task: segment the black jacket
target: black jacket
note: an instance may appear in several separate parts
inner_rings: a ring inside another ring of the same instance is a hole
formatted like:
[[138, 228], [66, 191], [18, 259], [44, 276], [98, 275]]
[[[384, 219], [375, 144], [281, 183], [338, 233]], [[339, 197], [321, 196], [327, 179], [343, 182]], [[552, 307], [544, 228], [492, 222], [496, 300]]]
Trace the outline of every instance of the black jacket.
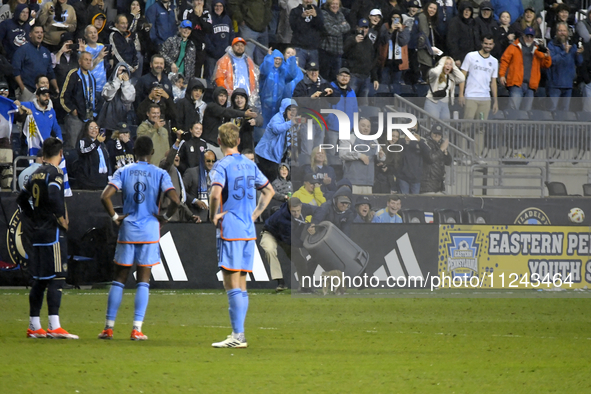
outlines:
[[347, 196], [352, 202], [352, 193], [350, 188], [346, 186], [341, 186], [329, 201], [329, 199], [317, 209], [312, 216], [312, 224], [318, 224], [324, 221], [329, 221], [339, 228], [345, 235], [350, 236], [350, 227], [357, 215], [350, 205], [349, 209], [343, 212], [338, 212], [335, 206], [335, 199], [340, 196]]
[[399, 142], [399, 143], [404, 146], [402, 167], [399, 174], [399, 178], [411, 184], [421, 182], [423, 170], [423, 161], [430, 150], [422, 138], [419, 142], [411, 140], [407, 145], [402, 137]]
[[[77, 110], [78, 116], [81, 120], [87, 120], [87, 109], [92, 111], [92, 102], [87, 102], [87, 96], [85, 88], [86, 82], [83, 82], [78, 73], [78, 69], [72, 69], [67, 75], [60, 94], [60, 104], [67, 113]], [[94, 90], [94, 105], [96, 110], [97, 99], [96, 86], [96, 80], [89, 71], [87, 76], [90, 76], [90, 80]]]
[[309, 17], [303, 18], [302, 15], [304, 11], [304, 5], [302, 4], [291, 10], [289, 16], [289, 20], [290, 26], [294, 34], [292, 35], [291, 44], [297, 47], [308, 49], [318, 49], [321, 41], [322, 35], [325, 31], [324, 22], [321, 11], [317, 6], [313, 5], [312, 6], [316, 11], [316, 17]]
[[195, 107], [195, 103], [192, 99], [192, 92], [195, 88], [199, 88], [205, 93], [205, 88], [199, 80], [195, 79], [191, 79], [187, 87], [184, 98], [175, 103], [177, 111], [176, 127], [187, 132], [193, 123], [199, 121], [203, 122], [203, 115]]
[[222, 87], [216, 87], [213, 92], [213, 101], [207, 105], [204, 116], [203, 123], [203, 131], [202, 138], [211, 143], [217, 145], [218, 128], [224, 123], [235, 117], [243, 117], [245, 112], [245, 111], [236, 110], [219, 104], [218, 99], [219, 95], [224, 92], [227, 94], [227, 90]]
[[[108, 180], [108, 176], [112, 174], [111, 163], [107, 149], [104, 144], [96, 140], [92, 141], [89, 137], [85, 137], [78, 141], [77, 149], [78, 153], [78, 157], [75, 174], [79, 187], [83, 189], [98, 190], [102, 190], [107, 184]], [[98, 150], [101, 149], [108, 169], [106, 173], [99, 173], [100, 156]]]
[[203, 158], [202, 160], [203, 152], [207, 149], [207, 145], [206, 141], [201, 138], [196, 138], [192, 137], [191, 139], [185, 142], [182, 146], [179, 151], [180, 163], [178, 169], [183, 175], [187, 169], [190, 168], [199, 166], [203, 164]]
[[474, 9], [466, 3], [468, 2], [462, 2], [459, 7], [459, 15], [455, 16], [449, 23], [449, 27], [447, 35], [447, 47], [449, 54], [454, 60], [462, 62], [467, 53], [478, 50], [481, 48], [480, 38], [478, 28], [473, 18], [464, 19], [463, 12], [466, 8]]
[[377, 50], [367, 35], [359, 44], [356, 40], [356, 35], [353, 35], [348, 37], [344, 45], [344, 53], [343, 57], [346, 58], [348, 68], [352, 74], [356, 74], [367, 77], [371, 77], [371, 81], [378, 81], [377, 69], [378, 71]]
[[[249, 121], [242, 116], [230, 118], [232, 122], [240, 128], [240, 139], [241, 141], [238, 148], [240, 152], [244, 149], [248, 148], [254, 151], [254, 126], [262, 127], [263, 121], [262, 114], [259, 113], [255, 121], [255, 126], [250, 125]], [[247, 107], [248, 108], [256, 112], [255, 108], [248, 105], [249, 97], [245, 89], [239, 88], [233, 91], [231, 99], [231, 107], [236, 110], [240, 110], [235, 101], [237, 96], [242, 96], [246, 99]]]
[[265, 221], [263, 230], [269, 232], [276, 240], [295, 247], [303, 247], [303, 241], [301, 240], [303, 231], [306, 230], [309, 225], [305, 221], [305, 217], [312, 215], [319, 208], [308, 204], [302, 203], [302, 209], [300, 218], [293, 218], [289, 209], [289, 204], [286, 202], [281, 205], [279, 210], [274, 213]]
[[323, 91], [327, 88], [332, 88], [330, 84], [325, 80], [319, 76], [317, 81], [313, 81], [304, 73], [304, 78], [297, 84], [293, 92], [293, 97], [310, 97], [318, 91]]
[[448, 153], [447, 155], [442, 152], [440, 148], [443, 140], [436, 142], [429, 137], [425, 139], [429, 150], [423, 157], [423, 171], [420, 190], [420, 193], [441, 192], [445, 190], [444, 180], [445, 176], [445, 166], [451, 165], [452, 161], [452, 156]]

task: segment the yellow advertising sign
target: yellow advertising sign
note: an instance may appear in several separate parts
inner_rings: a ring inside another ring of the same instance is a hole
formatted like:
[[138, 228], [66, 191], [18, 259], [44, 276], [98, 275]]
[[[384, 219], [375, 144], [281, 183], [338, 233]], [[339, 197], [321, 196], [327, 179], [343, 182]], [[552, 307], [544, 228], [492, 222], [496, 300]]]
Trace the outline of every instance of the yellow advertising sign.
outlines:
[[486, 225], [463, 225], [439, 225], [439, 258], [438, 271], [443, 288], [463, 288], [470, 289], [483, 288], [506, 289], [573, 289], [591, 287], [591, 233], [589, 227], [577, 226]]

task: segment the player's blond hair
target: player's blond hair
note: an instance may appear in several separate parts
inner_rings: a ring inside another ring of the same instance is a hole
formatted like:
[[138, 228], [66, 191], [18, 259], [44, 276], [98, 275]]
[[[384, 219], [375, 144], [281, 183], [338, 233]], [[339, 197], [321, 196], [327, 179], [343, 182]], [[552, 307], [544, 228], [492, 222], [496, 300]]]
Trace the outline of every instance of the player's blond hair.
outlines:
[[233, 148], [237, 146], [239, 141], [239, 128], [234, 124], [229, 122], [221, 125], [218, 130], [219, 134], [220, 141], [222, 145], [228, 148]]

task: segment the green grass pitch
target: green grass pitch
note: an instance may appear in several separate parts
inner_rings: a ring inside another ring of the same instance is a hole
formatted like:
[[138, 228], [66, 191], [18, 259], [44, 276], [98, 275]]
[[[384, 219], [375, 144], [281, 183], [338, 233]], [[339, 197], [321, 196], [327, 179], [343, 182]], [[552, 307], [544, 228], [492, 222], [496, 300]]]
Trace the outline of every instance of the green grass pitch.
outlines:
[[[252, 291], [246, 325], [249, 349], [212, 349], [210, 343], [224, 339], [231, 331], [227, 309], [227, 299], [223, 291], [152, 291], [143, 332], [151, 338], [145, 342], [130, 341], [134, 290], [126, 291], [115, 328], [115, 338], [111, 341], [98, 341], [97, 336], [103, 327], [107, 296], [106, 290], [67, 290], [62, 298], [61, 321], [64, 328], [80, 336], [80, 340], [27, 339], [28, 311], [28, 292], [24, 290], [0, 290], [0, 343], [2, 366], [0, 370], [0, 393], [8, 393], [383, 393], [591, 393], [591, 305], [589, 297], [575, 298], [542, 294], [529, 298], [460, 298], [418, 297], [396, 298], [315, 297], [301, 298], [264, 291]], [[47, 325], [45, 303], [41, 323]]]

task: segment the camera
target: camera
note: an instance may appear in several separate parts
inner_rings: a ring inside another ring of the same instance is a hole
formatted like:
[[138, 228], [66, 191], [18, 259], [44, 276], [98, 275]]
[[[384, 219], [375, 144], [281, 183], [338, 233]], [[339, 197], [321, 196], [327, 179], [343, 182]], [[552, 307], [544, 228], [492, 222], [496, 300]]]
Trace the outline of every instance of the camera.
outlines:
[[400, 22], [400, 18], [398, 17], [396, 17], [392, 19], [394, 25], [395, 24], [399, 24]]
[[78, 51], [79, 49], [79, 44], [75, 43], [71, 44], [70, 45], [69, 43], [68, 48], [73, 51]]
[[313, 5], [309, 4], [311, 5], [306, 6], [306, 10], [312, 10], [313, 9]]

